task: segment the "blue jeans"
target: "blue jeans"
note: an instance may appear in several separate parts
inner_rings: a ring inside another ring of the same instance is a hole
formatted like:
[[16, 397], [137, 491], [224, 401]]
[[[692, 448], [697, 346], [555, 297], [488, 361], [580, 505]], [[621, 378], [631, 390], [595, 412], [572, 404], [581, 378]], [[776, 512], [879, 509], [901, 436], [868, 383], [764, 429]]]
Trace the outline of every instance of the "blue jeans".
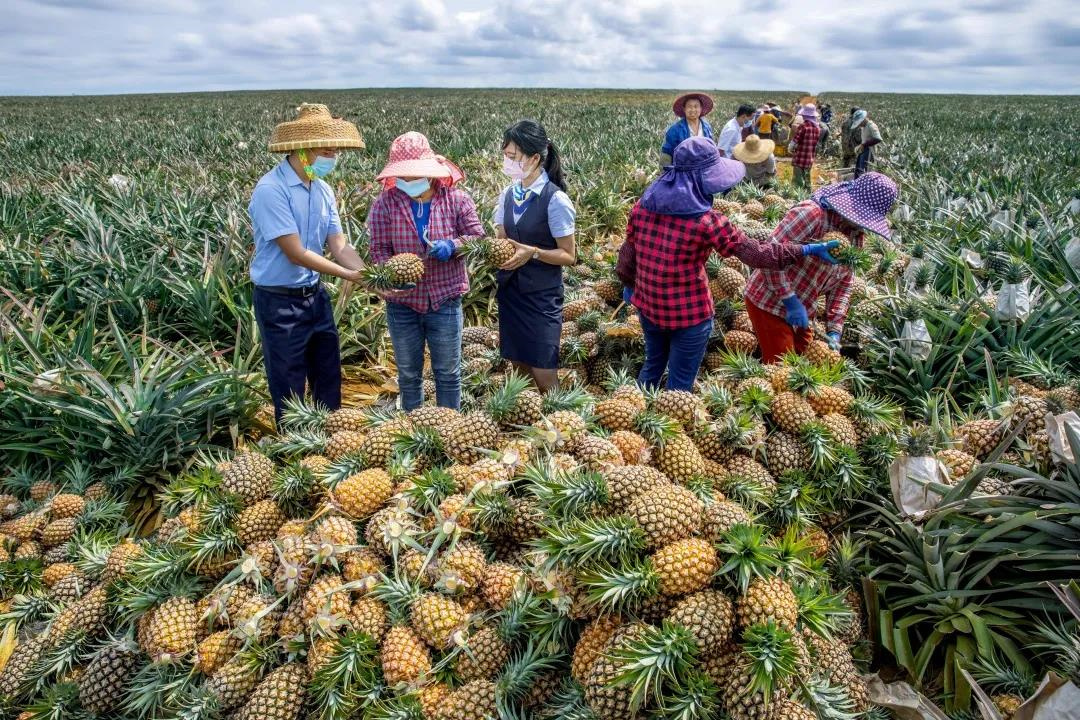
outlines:
[[711, 318], [689, 327], [676, 330], [663, 329], [639, 314], [645, 345], [645, 361], [638, 377], [638, 384], [649, 389], [658, 387], [666, 367], [667, 373], [667, 390], [691, 390], [701, 363], [704, 357], [708, 341], [712, 334], [713, 322]]
[[463, 317], [460, 297], [445, 301], [437, 310], [420, 313], [401, 303], [386, 302], [386, 317], [395, 355], [402, 408], [408, 411], [420, 406], [424, 401], [422, 380], [425, 342], [430, 353], [436, 388], [437, 405], [459, 410], [460, 404], [461, 380], [460, 370]]
[[339, 408], [341, 403], [341, 372], [339, 340], [328, 293], [321, 285], [313, 295], [302, 297], [278, 294], [256, 287], [253, 294], [255, 316], [259, 327], [269, 391], [274, 404], [276, 420], [280, 421], [286, 399], [292, 396], [303, 399], [306, 389], [310, 391], [312, 399], [331, 410]]

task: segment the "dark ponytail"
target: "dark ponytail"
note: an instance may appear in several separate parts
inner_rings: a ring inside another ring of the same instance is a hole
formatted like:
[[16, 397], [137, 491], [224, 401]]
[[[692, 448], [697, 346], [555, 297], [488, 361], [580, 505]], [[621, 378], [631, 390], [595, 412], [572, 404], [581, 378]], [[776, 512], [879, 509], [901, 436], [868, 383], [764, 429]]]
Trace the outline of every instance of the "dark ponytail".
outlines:
[[554, 144], [548, 139], [545, 129], [537, 121], [528, 119], [518, 121], [504, 132], [503, 143], [503, 149], [512, 141], [526, 156], [540, 155], [543, 168], [547, 172], [549, 180], [563, 191], [567, 190], [565, 176], [560, 156]]

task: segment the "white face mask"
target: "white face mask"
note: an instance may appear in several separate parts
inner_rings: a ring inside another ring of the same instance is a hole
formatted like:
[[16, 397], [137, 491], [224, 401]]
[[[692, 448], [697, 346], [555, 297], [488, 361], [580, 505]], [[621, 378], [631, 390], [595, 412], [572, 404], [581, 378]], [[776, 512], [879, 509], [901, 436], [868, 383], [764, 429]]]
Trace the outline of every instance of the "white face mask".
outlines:
[[524, 169], [523, 162], [504, 156], [502, 172], [515, 181], [521, 181], [530, 173]]

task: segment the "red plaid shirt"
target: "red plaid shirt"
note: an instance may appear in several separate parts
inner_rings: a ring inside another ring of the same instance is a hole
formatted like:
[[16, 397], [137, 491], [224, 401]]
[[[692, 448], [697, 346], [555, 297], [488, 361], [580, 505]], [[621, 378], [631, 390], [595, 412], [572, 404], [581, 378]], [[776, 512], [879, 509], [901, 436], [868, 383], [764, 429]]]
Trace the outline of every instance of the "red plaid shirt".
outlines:
[[[464, 259], [458, 251], [448, 261], [440, 261], [428, 256], [428, 249], [420, 240], [414, 220], [409, 195], [395, 188], [383, 190], [372, 205], [367, 222], [370, 235], [370, 254], [373, 262], [381, 263], [398, 253], [413, 253], [423, 258], [425, 269], [424, 276], [414, 289], [405, 292], [393, 300], [421, 313], [436, 309], [445, 301], [463, 295], [469, 288]], [[431, 240], [452, 239], [459, 251], [464, 241], [485, 235], [472, 198], [462, 189], [438, 187], [432, 197], [428, 229]]]
[[[829, 331], [841, 332], [850, 302], [853, 282], [853, 272], [848, 266], [833, 265], [812, 256], [804, 256], [796, 263], [782, 270], [757, 270], [752, 273], [745, 292], [745, 299], [764, 311], [783, 318], [787, 315], [781, 299], [794, 293], [805, 307], [810, 318], [814, 318], [817, 298], [824, 294], [826, 298], [826, 320]], [[778, 225], [772, 236], [773, 244], [784, 245], [800, 245], [820, 240], [827, 232], [836, 230], [846, 232], [849, 228], [838, 215], [824, 209], [813, 200], [806, 200], [792, 207]]]
[[792, 141], [795, 145], [795, 149], [792, 155], [792, 164], [797, 167], [808, 168], [813, 165], [815, 154], [821, 131], [817, 123], [807, 120], [800, 124], [794, 132]]
[[714, 250], [724, 257], [734, 255], [752, 267], [781, 268], [802, 257], [802, 247], [772, 243], [760, 244], [749, 239], [722, 215], [712, 210], [697, 218], [684, 218], [657, 214], [635, 205], [629, 218], [625, 242], [620, 249], [616, 273], [625, 285], [633, 288], [633, 303], [649, 321], [665, 329], [679, 329], [693, 326], [713, 316], [714, 307], [705, 270], [706, 260]]

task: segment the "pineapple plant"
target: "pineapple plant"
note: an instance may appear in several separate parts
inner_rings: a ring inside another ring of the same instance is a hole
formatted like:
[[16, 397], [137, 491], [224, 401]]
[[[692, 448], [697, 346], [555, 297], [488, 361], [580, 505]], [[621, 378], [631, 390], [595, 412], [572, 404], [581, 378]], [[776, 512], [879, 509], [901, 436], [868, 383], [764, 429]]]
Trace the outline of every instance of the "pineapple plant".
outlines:
[[424, 261], [416, 255], [411, 253], [401, 253], [393, 256], [382, 264], [366, 266], [362, 273], [364, 285], [376, 290], [385, 290], [415, 286], [422, 278], [424, 274]]

